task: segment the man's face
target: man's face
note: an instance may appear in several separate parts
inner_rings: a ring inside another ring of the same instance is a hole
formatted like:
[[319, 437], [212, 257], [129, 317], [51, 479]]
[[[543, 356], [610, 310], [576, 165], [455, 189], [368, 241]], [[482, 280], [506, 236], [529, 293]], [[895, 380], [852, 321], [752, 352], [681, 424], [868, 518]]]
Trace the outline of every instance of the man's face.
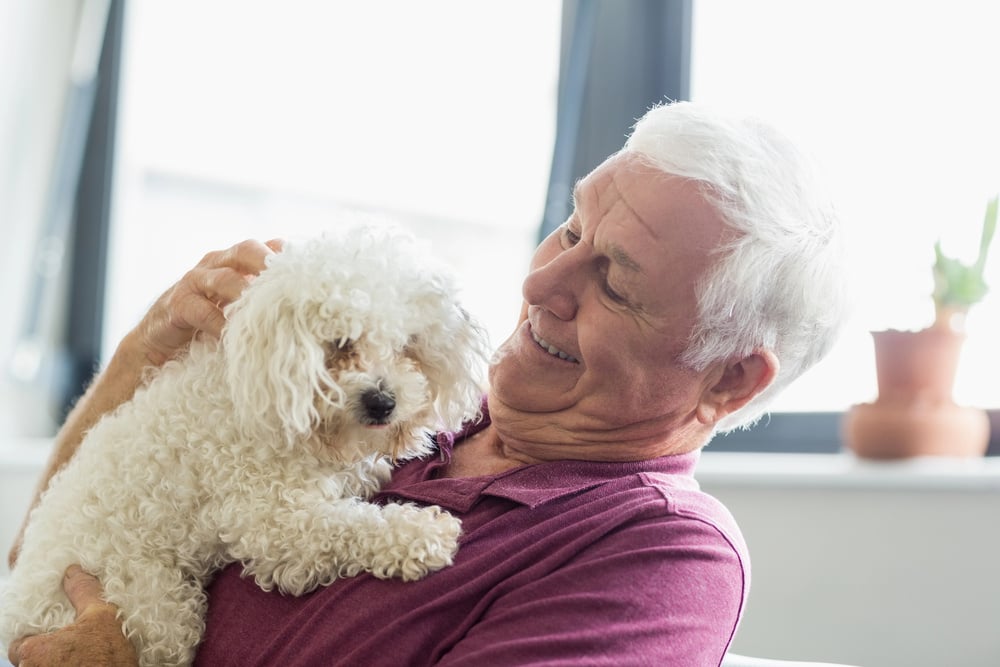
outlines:
[[634, 156], [619, 153], [578, 183], [574, 215], [539, 246], [522, 289], [526, 306], [518, 329], [503, 345], [491, 370], [491, 402], [525, 417], [540, 417], [573, 437], [598, 445], [623, 438], [658, 439], [691, 418], [706, 378], [679, 365], [696, 317], [695, 285], [712, 263], [711, 253], [722, 240], [723, 226], [716, 212], [702, 199], [695, 182], [665, 175], [645, 165]]

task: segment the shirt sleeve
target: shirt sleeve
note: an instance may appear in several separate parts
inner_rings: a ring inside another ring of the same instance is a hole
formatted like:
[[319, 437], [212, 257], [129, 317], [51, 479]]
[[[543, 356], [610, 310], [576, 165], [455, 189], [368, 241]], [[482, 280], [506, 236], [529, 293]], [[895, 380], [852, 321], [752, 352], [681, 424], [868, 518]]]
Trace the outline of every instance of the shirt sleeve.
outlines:
[[675, 516], [668, 519], [648, 520], [623, 526], [576, 554], [560, 568], [511, 589], [493, 603], [463, 639], [438, 663], [440, 667], [462, 665], [680, 665], [685, 667], [718, 666], [733, 637], [741, 612], [747, 587], [746, 572], [738, 551], [718, 528], [698, 518]]

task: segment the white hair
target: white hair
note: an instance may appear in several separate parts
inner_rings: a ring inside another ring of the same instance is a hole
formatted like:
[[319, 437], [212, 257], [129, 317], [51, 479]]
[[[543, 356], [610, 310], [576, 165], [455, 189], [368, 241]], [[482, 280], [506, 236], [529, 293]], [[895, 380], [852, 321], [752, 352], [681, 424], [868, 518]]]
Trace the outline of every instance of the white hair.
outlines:
[[771, 398], [829, 352], [847, 315], [848, 300], [840, 225], [815, 173], [815, 165], [773, 128], [753, 118], [727, 116], [696, 103], [678, 102], [653, 107], [638, 121], [623, 150], [637, 155], [655, 169], [702, 183], [702, 196], [719, 212], [731, 235], [719, 250], [720, 258], [696, 287], [699, 317], [680, 361], [698, 372], [717, 362], [743, 358], [764, 348], [776, 354], [781, 367], [774, 382], [743, 408], [719, 421], [718, 430], [725, 431], [751, 424], [763, 414]]

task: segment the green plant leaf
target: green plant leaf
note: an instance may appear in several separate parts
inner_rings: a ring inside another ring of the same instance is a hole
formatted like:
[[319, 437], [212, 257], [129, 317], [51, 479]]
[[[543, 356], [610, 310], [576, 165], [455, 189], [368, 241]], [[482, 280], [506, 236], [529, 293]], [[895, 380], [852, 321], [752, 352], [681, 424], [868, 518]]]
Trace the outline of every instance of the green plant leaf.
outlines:
[[933, 298], [938, 308], [967, 309], [981, 300], [989, 290], [983, 278], [986, 259], [996, 229], [1000, 196], [996, 196], [988, 202], [984, 219], [979, 251], [976, 261], [972, 265], [967, 265], [956, 259], [948, 257], [943, 253], [940, 241], [935, 243], [935, 262], [933, 266], [934, 286]]

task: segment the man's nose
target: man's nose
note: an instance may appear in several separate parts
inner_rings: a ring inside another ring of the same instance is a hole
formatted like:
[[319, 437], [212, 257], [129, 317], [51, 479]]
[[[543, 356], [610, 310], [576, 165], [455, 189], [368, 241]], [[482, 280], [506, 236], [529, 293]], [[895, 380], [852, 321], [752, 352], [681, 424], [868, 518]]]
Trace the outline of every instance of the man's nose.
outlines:
[[582, 255], [578, 249], [570, 249], [561, 253], [545, 264], [530, 272], [524, 280], [522, 289], [524, 300], [530, 305], [542, 307], [560, 319], [569, 321], [575, 317], [578, 306], [578, 292], [583, 266], [580, 260]]

